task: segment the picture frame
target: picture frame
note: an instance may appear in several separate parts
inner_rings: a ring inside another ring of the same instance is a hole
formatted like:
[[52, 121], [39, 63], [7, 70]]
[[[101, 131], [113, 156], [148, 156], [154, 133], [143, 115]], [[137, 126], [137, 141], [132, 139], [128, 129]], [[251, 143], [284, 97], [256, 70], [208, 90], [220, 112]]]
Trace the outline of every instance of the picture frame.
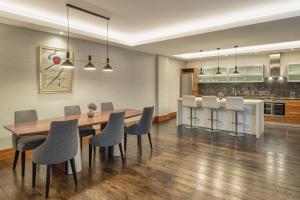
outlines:
[[[38, 75], [39, 93], [64, 93], [64, 92], [68, 93], [72, 92], [74, 76], [74, 69], [64, 69], [60, 66], [66, 59], [66, 54], [68, 51], [67, 49], [50, 47], [44, 46], [39, 46], [39, 50]], [[69, 50], [70, 54], [70, 60], [73, 61], [74, 56], [72, 50]]]

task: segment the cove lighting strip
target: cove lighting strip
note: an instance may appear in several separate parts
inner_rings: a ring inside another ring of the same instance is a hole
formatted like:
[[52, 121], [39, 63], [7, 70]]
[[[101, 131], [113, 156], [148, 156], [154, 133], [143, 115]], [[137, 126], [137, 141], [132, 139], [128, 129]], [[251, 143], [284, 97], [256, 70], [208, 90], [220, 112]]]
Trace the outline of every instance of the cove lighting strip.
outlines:
[[[300, 0], [278, 1], [275, 3], [264, 6], [257, 7], [252, 9], [235, 11], [229, 14], [217, 17], [191, 21], [167, 27], [159, 28], [160, 29], [131, 34], [127, 34], [115, 31], [111, 29], [110, 34], [110, 40], [114, 42], [129, 46], [133, 46], [155, 42], [198, 34], [242, 26], [259, 23], [291, 17], [300, 16]], [[66, 28], [66, 21], [65, 17], [52, 15], [52, 13], [43, 11], [32, 7], [25, 3], [21, 4], [12, 2], [8, 0], [0, 0], [0, 14], [1, 16], [25, 22], [58, 29]], [[82, 22], [76, 21], [70, 21], [71, 32], [74, 33], [86, 36], [100, 39], [104, 39], [106, 35], [105, 27], [101, 27], [92, 25], [88, 25]]]
[[199, 50], [199, 52], [188, 53], [184, 54], [174, 55], [172, 56], [184, 59], [190, 59], [205, 58], [214, 57], [218, 56], [218, 53], [220, 56], [229, 55], [227, 56], [234, 55], [236, 50], [238, 55], [239, 54], [244, 54], [255, 53], [264, 52], [275, 51], [293, 49], [300, 48], [300, 40], [298, 41], [294, 41], [279, 43], [268, 44], [253, 46], [243, 47], [224, 49], [219, 50], [203, 51], [202, 54]]

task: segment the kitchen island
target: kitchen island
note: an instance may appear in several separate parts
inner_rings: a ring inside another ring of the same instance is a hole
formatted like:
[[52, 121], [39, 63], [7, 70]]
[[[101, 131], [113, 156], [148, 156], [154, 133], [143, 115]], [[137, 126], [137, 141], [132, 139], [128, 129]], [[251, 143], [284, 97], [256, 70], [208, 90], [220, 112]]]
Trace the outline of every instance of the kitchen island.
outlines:
[[[263, 134], [264, 130], [264, 101], [256, 99], [244, 99], [244, 112], [238, 112], [238, 119], [239, 123], [244, 123], [238, 126], [238, 132], [248, 134], [252, 134], [259, 138]], [[232, 123], [235, 121], [235, 115], [233, 111], [226, 110], [225, 107], [226, 99], [217, 100], [221, 108], [213, 115], [219, 120], [214, 122], [214, 127], [219, 130], [230, 131], [234, 131], [236, 126]], [[196, 100], [200, 106], [200, 107], [195, 110], [197, 111], [193, 111], [193, 116], [197, 118], [196, 121], [194, 119], [192, 123], [198, 127], [210, 128], [210, 119], [209, 121], [210, 114], [210, 110], [205, 108], [201, 107], [202, 98], [197, 96]], [[180, 97], [178, 100], [177, 121], [177, 125], [190, 125], [190, 109], [182, 106], [182, 100]]]

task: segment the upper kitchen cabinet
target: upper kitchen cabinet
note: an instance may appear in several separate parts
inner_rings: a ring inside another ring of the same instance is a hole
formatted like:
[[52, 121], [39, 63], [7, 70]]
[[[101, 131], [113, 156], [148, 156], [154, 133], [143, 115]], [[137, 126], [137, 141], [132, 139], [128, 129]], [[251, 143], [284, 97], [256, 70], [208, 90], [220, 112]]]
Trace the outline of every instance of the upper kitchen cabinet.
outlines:
[[216, 74], [217, 70], [216, 68], [203, 69], [203, 75], [199, 75], [199, 83], [223, 83], [227, 82], [231, 83], [236, 82], [263, 82], [264, 80], [264, 66], [262, 65], [257, 65], [255, 66], [244, 66], [238, 67], [239, 74], [233, 74], [234, 70], [234, 67], [224, 68], [220, 68], [220, 70], [222, 74], [218, 75]]
[[300, 64], [289, 64], [287, 67], [287, 81], [290, 82], [300, 82]]

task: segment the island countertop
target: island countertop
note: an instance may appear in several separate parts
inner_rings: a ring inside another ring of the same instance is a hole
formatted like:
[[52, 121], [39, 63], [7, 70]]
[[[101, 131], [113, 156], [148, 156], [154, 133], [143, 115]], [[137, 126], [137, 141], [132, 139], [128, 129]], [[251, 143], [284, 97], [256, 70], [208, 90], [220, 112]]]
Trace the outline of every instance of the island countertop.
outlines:
[[[260, 99], [244, 99], [244, 104], [256, 104], [263, 103], [264, 101]], [[226, 102], [226, 98], [220, 99], [219, 98], [217, 99], [220, 104], [225, 104]], [[202, 102], [202, 97], [196, 97], [196, 101], [200, 103]], [[179, 98], [177, 99], [181, 101], [182, 99], [183, 98]]]

